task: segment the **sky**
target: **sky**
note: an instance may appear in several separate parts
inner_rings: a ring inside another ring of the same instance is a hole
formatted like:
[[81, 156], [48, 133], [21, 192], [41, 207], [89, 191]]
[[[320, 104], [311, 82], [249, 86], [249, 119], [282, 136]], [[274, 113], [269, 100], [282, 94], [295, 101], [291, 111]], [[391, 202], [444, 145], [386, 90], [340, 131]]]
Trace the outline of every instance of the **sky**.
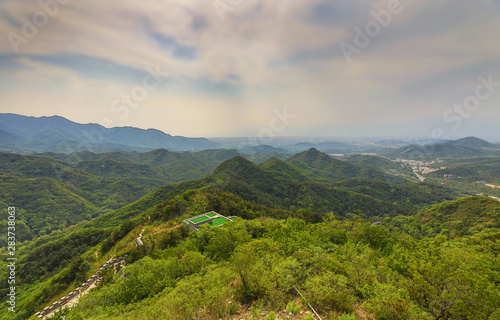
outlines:
[[102, 1], [92, 0], [0, 0], [0, 112], [36, 116], [58, 115], [79, 123], [98, 123], [108, 127], [127, 126], [158, 129], [170, 134], [193, 137], [286, 136], [327, 136], [449, 138], [471, 136], [500, 138], [500, 0], [435, 0], [431, 1], [391, 0], [181, 0]]

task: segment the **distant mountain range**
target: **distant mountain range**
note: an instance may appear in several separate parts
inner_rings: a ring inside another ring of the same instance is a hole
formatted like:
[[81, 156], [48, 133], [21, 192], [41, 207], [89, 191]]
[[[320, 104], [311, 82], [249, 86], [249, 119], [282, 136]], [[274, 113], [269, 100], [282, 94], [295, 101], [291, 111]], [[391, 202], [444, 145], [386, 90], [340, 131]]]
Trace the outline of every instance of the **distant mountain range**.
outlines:
[[467, 157], [491, 155], [500, 155], [500, 146], [475, 137], [468, 137], [452, 141], [421, 146], [414, 144], [382, 152], [379, 154], [393, 159], [422, 160], [434, 160], [438, 158], [450, 158]]
[[180, 136], [172, 136], [156, 129], [150, 129], [146, 130], [132, 127], [118, 127], [109, 129], [97, 124], [82, 124], [76, 123], [59, 116], [43, 117], [31, 117], [5, 113], [0, 115], [0, 151], [13, 152], [58, 152], [71, 153], [86, 150], [94, 152], [127, 151], [149, 151], [161, 148], [173, 151], [193, 151], [221, 147], [218, 143], [210, 141], [204, 138], [188, 138]]

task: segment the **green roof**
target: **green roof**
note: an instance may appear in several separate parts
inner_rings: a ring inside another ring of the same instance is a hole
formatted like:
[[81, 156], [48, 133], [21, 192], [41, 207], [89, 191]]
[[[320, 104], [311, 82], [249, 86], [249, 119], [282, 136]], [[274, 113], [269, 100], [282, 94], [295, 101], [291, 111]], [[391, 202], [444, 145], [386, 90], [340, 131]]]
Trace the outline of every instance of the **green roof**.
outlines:
[[204, 216], [199, 217], [195, 219], [191, 220], [190, 221], [195, 224], [209, 219], [209, 217], [208, 217], [204, 215]]
[[219, 217], [214, 219], [210, 222], [211, 227], [212, 226], [216, 226], [221, 225], [227, 221], [227, 219], [223, 217]]
[[217, 215], [216, 213], [211, 212], [206, 214], [208, 217], [213, 217]]

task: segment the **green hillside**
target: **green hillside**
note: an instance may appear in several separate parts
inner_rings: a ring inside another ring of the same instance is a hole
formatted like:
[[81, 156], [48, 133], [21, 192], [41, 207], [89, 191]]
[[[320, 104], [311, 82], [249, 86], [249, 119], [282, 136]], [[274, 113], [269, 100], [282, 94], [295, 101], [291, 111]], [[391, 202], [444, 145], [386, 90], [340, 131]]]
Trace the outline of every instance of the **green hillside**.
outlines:
[[91, 174], [103, 177], [120, 177], [124, 176], [139, 177], [146, 179], [153, 179], [158, 181], [154, 186], [159, 186], [163, 184], [194, 179], [202, 177], [212, 171], [218, 164], [239, 154], [235, 150], [213, 149], [205, 150], [197, 152], [174, 152], [163, 149], [158, 149], [148, 152], [141, 153], [133, 152], [122, 152], [94, 153], [86, 151], [69, 154], [60, 154], [48, 153], [39, 155], [64, 161], [74, 167], [79, 168]]
[[[48, 178], [36, 178], [26, 179], [9, 176], [0, 176], [0, 197], [5, 206], [14, 206], [20, 209], [17, 218], [28, 226], [28, 234], [39, 235], [49, 234], [52, 230], [59, 230], [83, 220], [88, 220], [101, 214], [102, 210], [64, 186], [58, 181]], [[2, 210], [0, 214], [0, 220], [3, 220], [2, 228], [6, 226], [6, 222], [8, 214], [7, 211]], [[0, 245], [5, 245], [5, 237], [0, 241]]]
[[456, 237], [475, 235], [486, 229], [492, 229], [499, 230], [500, 226], [500, 202], [491, 198], [479, 196], [474, 196], [452, 201], [443, 202], [421, 212], [415, 216], [407, 217], [402, 217], [394, 222], [397, 226], [412, 235], [418, 237], [426, 237], [440, 235]]
[[381, 171], [369, 168], [365, 168], [354, 165], [349, 162], [338, 160], [331, 157], [313, 148], [295, 155], [286, 160], [286, 162], [307, 173], [307, 176], [318, 181], [338, 181], [351, 178], [360, 178], [372, 180], [387, 181], [402, 182], [405, 180], [384, 173]]
[[414, 174], [410, 167], [404, 164], [399, 162], [395, 162], [385, 158], [377, 156], [356, 154], [348, 157], [347, 160], [350, 163], [356, 165], [360, 167], [383, 171], [383, 172], [394, 175], [399, 175], [408, 177], [412, 177]]
[[303, 181], [310, 180], [302, 174], [300, 170], [288, 164], [280, 159], [274, 157], [264, 162], [259, 165], [262, 169], [273, 173], [283, 178], [299, 181]]
[[[357, 166], [313, 150], [294, 156], [287, 162], [274, 157], [258, 165], [240, 156], [223, 161], [226, 154], [208, 150], [204, 156], [222, 161], [207, 177], [163, 185], [124, 206], [106, 212], [79, 194], [88, 196], [91, 184], [100, 181], [102, 190], [119, 190], [120, 180], [147, 179], [114, 168], [115, 177], [100, 177], [78, 168], [65, 159], [57, 160], [66, 177], [74, 179], [74, 186], [55, 179], [5, 176], [1, 183], [8, 189], [13, 178], [24, 190], [39, 180], [41, 199], [78, 198], [81, 215], [87, 204], [100, 211], [92, 221], [75, 221], [76, 225], [44, 236], [28, 239], [19, 246], [20, 290], [18, 319], [24, 319], [71, 291], [113, 256], [129, 255], [124, 273], [107, 271], [100, 288], [82, 300], [66, 319], [136, 318], [199, 319], [230, 319], [237, 314], [274, 311], [284, 317], [280, 310], [299, 308], [309, 310], [294, 287], [302, 291], [326, 319], [349, 315], [371, 314], [377, 319], [434, 319], [446, 304], [441, 298], [449, 294], [424, 279], [438, 279], [449, 264], [454, 265], [457, 271], [442, 279], [459, 290], [468, 289], [467, 299], [476, 303], [473, 307], [456, 297], [454, 307], [445, 309], [450, 318], [467, 318], [478, 313], [487, 318], [494, 313], [498, 291], [495, 287], [494, 256], [498, 253], [494, 230], [498, 230], [497, 203], [481, 197], [442, 202], [458, 198], [458, 194], [443, 186], [426, 183], [386, 181], [387, 175], [381, 171]], [[198, 233], [189, 233], [178, 226], [184, 219], [213, 210], [222, 214], [242, 218], [218, 228], [204, 228]], [[116, 154], [100, 159], [91, 154], [85, 154], [91, 162], [135, 164], [152, 168], [151, 163], [164, 163], [168, 153], [160, 150], [147, 156], [139, 163]], [[68, 220], [59, 210], [40, 218]], [[21, 156], [18, 164], [50, 160], [39, 157], [27, 160]], [[28, 195], [20, 207], [35, 204], [34, 198]], [[135, 240], [142, 231], [144, 246], [135, 247]], [[24, 227], [30, 231], [35, 220], [27, 220]], [[5, 276], [7, 269], [2, 261], [0, 276]], [[3, 169], [23, 171], [10, 164]], [[0, 294], [8, 290], [5, 283], [0, 285]], [[369, 226], [378, 220], [385, 226]], [[67, 212], [79, 213], [69, 206]], [[422, 265], [422, 257], [431, 262]], [[371, 178], [384, 177], [382, 182]], [[122, 157], [120, 162], [111, 157]]]
[[487, 157], [472, 157], [455, 159], [446, 163], [447, 168], [430, 173], [429, 176], [437, 178], [445, 175], [450, 175], [459, 176], [471, 182], [480, 181], [484, 181], [492, 183], [500, 183], [500, 157], [496, 156], [489, 156]]
[[358, 179], [346, 180], [342, 182], [329, 184], [317, 182], [307, 177], [308, 172], [304, 172], [278, 159], [272, 159], [258, 166], [240, 156], [222, 162], [211, 174], [204, 178], [162, 186], [134, 203], [101, 216], [89, 225], [100, 225], [113, 226], [139, 214], [169, 197], [193, 189], [197, 189], [205, 187], [214, 187], [231, 193], [240, 197], [245, 200], [276, 209], [305, 209], [323, 212], [332, 211], [340, 215], [357, 215], [365, 217], [401, 214], [411, 214], [426, 206], [455, 198], [459, 195], [441, 186], [429, 184], [421, 184], [407, 183], [392, 185], [388, 183]]
[[[498, 312], [499, 291], [495, 284], [498, 280], [495, 247], [483, 242], [478, 242], [486, 231], [498, 228], [493, 225], [485, 225], [481, 232], [465, 239], [457, 233], [454, 239], [424, 237], [420, 240], [380, 225], [374, 226], [361, 221], [342, 219], [328, 213], [324, 222], [308, 223], [300, 215], [300, 211], [272, 209], [249, 202], [213, 187], [200, 190], [191, 190], [167, 199], [153, 209], [149, 218], [142, 217], [143, 224], [125, 232], [119, 237], [111, 236], [106, 239], [107, 252], [99, 261], [114, 255], [129, 254], [126, 267], [106, 277], [100, 287], [84, 297], [72, 310], [66, 313], [66, 319], [222, 319], [245, 318], [268, 319], [272, 312], [282, 319], [296, 314], [293, 319], [307, 319], [304, 312], [310, 312], [309, 306], [301, 297], [297, 289], [324, 319], [336, 319], [341, 315], [346, 319], [356, 319], [368, 314], [375, 319], [418, 319], [429, 320], [438, 318], [459, 319], [494, 319]], [[220, 213], [263, 218], [250, 220], [238, 219], [219, 228], [203, 226], [199, 232], [187, 233], [185, 229], [169, 227], [201, 210], [217, 209]], [[475, 216], [465, 213], [469, 209], [485, 206], [481, 199], [473, 198], [445, 203], [423, 211], [417, 217], [430, 217], [431, 212], [458, 212], [452, 206], [463, 212], [453, 217]], [[144, 230], [144, 246], [134, 248], [133, 241], [139, 230]], [[487, 207], [476, 212], [486, 216], [498, 208], [486, 203]], [[28, 298], [35, 302], [41, 290], [33, 290]], [[98, 263], [92, 255], [84, 254], [81, 259]], [[33, 313], [44, 306], [30, 307]], [[473, 226], [478, 220], [468, 220]]]

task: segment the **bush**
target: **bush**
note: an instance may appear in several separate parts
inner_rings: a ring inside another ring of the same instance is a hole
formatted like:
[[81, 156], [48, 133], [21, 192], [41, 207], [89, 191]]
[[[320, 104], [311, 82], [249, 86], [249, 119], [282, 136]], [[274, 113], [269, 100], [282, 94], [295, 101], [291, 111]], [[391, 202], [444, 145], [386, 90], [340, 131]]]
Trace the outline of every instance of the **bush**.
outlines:
[[295, 304], [293, 301], [290, 301], [287, 305], [287, 309], [286, 307], [287, 312], [294, 314], [299, 314], [300, 312], [300, 306]]
[[345, 276], [333, 273], [333, 272], [328, 271], [318, 275], [312, 276], [307, 280], [305, 285], [307, 292], [312, 304], [316, 307], [323, 310], [327, 309], [336, 310], [347, 312], [353, 312], [352, 303], [356, 301], [352, 290], [348, 285], [348, 280]]
[[351, 314], [345, 314], [341, 315], [338, 319], [339, 320], [356, 320], [356, 319], [355, 315]]
[[271, 313], [266, 316], [265, 320], [275, 320], [276, 316], [275, 318], [275, 313], [273, 310]]

